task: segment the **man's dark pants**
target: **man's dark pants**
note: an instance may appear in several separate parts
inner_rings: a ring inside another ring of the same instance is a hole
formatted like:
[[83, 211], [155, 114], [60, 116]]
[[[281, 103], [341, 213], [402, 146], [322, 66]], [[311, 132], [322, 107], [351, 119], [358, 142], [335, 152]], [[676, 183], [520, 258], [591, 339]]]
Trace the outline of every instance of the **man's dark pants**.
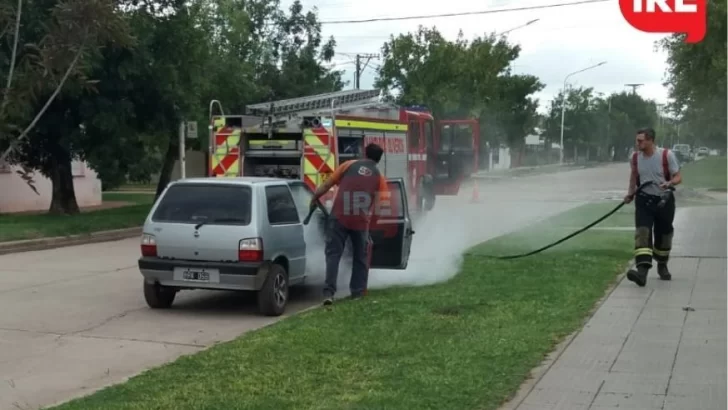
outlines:
[[350, 280], [350, 289], [352, 296], [362, 296], [366, 290], [368, 279], [367, 247], [369, 235], [367, 230], [360, 230], [348, 228], [335, 218], [331, 217], [327, 231], [325, 252], [326, 258], [326, 276], [324, 290], [324, 297], [333, 297], [337, 288], [337, 280], [340, 261], [344, 251], [347, 238], [351, 240], [353, 255], [352, 272]]
[[672, 246], [674, 228], [673, 224], [676, 206], [674, 196], [670, 194], [670, 198], [663, 206], [659, 208], [660, 197], [640, 193], [635, 196], [635, 223], [636, 227], [635, 238], [635, 249], [634, 253], [636, 265], [641, 268], [649, 270], [652, 266], [652, 258], [660, 264], [667, 264]]

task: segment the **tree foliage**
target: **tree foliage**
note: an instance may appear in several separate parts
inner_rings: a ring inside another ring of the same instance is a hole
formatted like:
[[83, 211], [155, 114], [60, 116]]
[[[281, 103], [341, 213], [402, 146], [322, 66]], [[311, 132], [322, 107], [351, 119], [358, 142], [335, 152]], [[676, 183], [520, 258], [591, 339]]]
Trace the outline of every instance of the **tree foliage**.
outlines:
[[525, 135], [532, 132], [538, 118], [536, 111], [538, 103], [532, 96], [545, 86], [535, 77], [528, 75], [515, 75], [510, 72], [510, 65], [520, 54], [520, 46], [509, 44], [505, 38], [493, 35], [478, 37], [468, 42], [461, 32], [455, 41], [447, 41], [436, 28], [421, 27], [415, 32], [392, 37], [382, 46], [383, 63], [379, 71], [376, 86], [383, 88], [391, 98], [404, 105], [427, 105], [438, 118], [457, 117], [475, 117], [481, 122], [481, 145], [489, 141], [493, 144], [505, 143], [514, 148], [522, 148]]
[[726, 64], [727, 47], [726, 38], [727, 26], [726, 1], [707, 1], [707, 34], [702, 42], [695, 44], [684, 43], [685, 34], [674, 34], [659, 42], [659, 46], [668, 52], [668, 74], [666, 84], [673, 102], [670, 107], [674, 113], [680, 117], [680, 122], [688, 125], [687, 129], [695, 138], [695, 143], [709, 144], [717, 148], [726, 148], [727, 99]]
[[[54, 184], [51, 211], [61, 213], [78, 213], [71, 172], [71, 162], [76, 159], [87, 160], [99, 174], [106, 189], [128, 180], [146, 180], [153, 173], [160, 173], [158, 192], [165, 188], [177, 156], [179, 123], [187, 119], [207, 124], [210, 99], [218, 99], [230, 111], [241, 112], [244, 105], [259, 100], [342, 89], [341, 72], [327, 70], [323, 64], [332, 59], [335, 45], [334, 39], [323, 40], [315, 9], [307, 12], [298, 0], [287, 11], [281, 10], [278, 0], [167, 0], [161, 1], [125, 0], [112, 2], [108, 0], [44, 0], [30, 3], [32, 22], [23, 26], [22, 44], [38, 44], [19, 54], [18, 92], [10, 96], [15, 111], [6, 113], [14, 118], [27, 119], [45, 103], [64, 68], [69, 72], [69, 82], [49, 105], [47, 111], [13, 156], [13, 161], [48, 176]], [[0, 73], [10, 72], [10, 53], [4, 53]], [[4, 23], [14, 14], [3, 9]], [[45, 58], [43, 46], [55, 54]], [[79, 55], [76, 66], [68, 62]], [[5, 135], [17, 129], [2, 129]]]
[[3, 41], [0, 53], [0, 79], [5, 84], [0, 107], [0, 140], [5, 146], [22, 135], [25, 130], [29, 131], [33, 120], [42, 116], [42, 107], [51, 100], [66, 81], [68, 87], [90, 87], [94, 84], [87, 77], [91, 62], [98, 54], [99, 46], [107, 44], [130, 44], [133, 40], [124, 19], [116, 13], [114, 1], [106, 0], [68, 0], [64, 1], [46, 0], [30, 1], [18, 0], [14, 7], [6, 1], [0, 9], [0, 27], [6, 27], [1, 34]]
[[[589, 158], [600, 157], [600, 159], [625, 159], [629, 151], [634, 145], [635, 132], [641, 127], [652, 127], [658, 129], [658, 138], [665, 138], [657, 143], [669, 139], [669, 135], [662, 135], [659, 131], [672, 132], [667, 126], [668, 118], [659, 118], [656, 103], [651, 100], [645, 100], [639, 94], [626, 92], [614, 93], [606, 97], [596, 93], [594, 89], [579, 87], [560, 92], [551, 103], [545, 122], [544, 137], [548, 145], [560, 143], [562, 105], [565, 100], [564, 121], [564, 157], [573, 159], [582, 156]], [[613, 149], [615, 157], [610, 157]]]

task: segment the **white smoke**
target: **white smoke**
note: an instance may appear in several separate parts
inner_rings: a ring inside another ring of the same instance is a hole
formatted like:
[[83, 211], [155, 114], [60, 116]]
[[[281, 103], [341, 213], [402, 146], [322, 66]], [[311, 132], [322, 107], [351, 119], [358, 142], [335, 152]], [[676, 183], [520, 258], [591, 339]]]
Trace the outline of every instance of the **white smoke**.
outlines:
[[[472, 187], [461, 186], [461, 196], [438, 196], [434, 209], [413, 221], [414, 235], [408, 267], [404, 270], [390, 270], [372, 269], [369, 274], [368, 289], [379, 289], [394, 286], [422, 286], [447, 281], [458, 273], [462, 260], [462, 254], [471, 247], [485, 241], [524, 227], [579, 205], [579, 201], [564, 200], [556, 195], [556, 200], [544, 201], [544, 197], [555, 187], [548, 184], [526, 187], [524, 181], [517, 186], [507, 185], [489, 187], [489, 196], [471, 204]], [[310, 275], [307, 284], [317, 286], [323, 285], [325, 272], [324, 240], [319, 236], [308, 241], [309, 250], [307, 259]], [[338, 297], [348, 294], [351, 265], [348, 249], [341, 261], [337, 283]], [[533, 244], [534, 249], [546, 244], [540, 240]]]

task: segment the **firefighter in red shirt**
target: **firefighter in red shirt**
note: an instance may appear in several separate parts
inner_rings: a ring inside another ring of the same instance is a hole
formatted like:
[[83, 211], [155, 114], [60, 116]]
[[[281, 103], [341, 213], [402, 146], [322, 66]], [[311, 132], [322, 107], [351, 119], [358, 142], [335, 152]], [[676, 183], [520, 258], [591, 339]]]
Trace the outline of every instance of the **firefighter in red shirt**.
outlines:
[[342, 163], [329, 178], [317, 188], [311, 203], [313, 207], [323, 195], [336, 185], [338, 188], [335, 195], [326, 237], [326, 276], [324, 288], [324, 305], [332, 305], [337, 286], [339, 264], [344, 251], [347, 238], [351, 240], [353, 259], [350, 289], [352, 298], [358, 298], [364, 295], [368, 279], [368, 257], [369, 227], [389, 202], [389, 194], [386, 179], [381, 173], [377, 166], [383, 154], [383, 150], [378, 144], [370, 144], [365, 147], [365, 158]]

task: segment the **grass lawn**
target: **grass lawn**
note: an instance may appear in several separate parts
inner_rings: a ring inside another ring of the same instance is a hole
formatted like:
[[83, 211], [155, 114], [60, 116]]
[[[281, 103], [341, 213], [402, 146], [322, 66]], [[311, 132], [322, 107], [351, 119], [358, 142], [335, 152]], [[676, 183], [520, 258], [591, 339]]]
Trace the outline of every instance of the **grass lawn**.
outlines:
[[728, 174], [727, 163], [728, 159], [724, 156], [713, 156], [685, 164], [682, 169], [683, 180], [683, 184], [688, 187], [698, 189], [706, 189], [720, 191], [726, 191]]
[[111, 201], [117, 201], [132, 202], [136, 204], [143, 204], [151, 206], [153, 204], [155, 196], [153, 192], [148, 194], [146, 193], [136, 193], [114, 192], [104, 192], [102, 195], [104, 202]]
[[26, 214], [22, 215], [4, 214], [0, 215], [0, 242], [7, 241], [76, 235], [108, 230], [127, 228], [141, 226], [154, 200], [154, 195], [138, 194], [103, 193], [103, 201], [126, 201], [132, 204], [128, 206], [86, 212], [70, 216], [59, 216], [43, 214]]
[[155, 184], [124, 184], [112, 190], [117, 192], [132, 191], [156, 191], [157, 185]]
[[511, 254], [531, 250], [563, 235], [553, 227], [591, 212], [587, 207], [532, 228], [489, 241], [468, 250], [459, 275], [447, 283], [417, 288], [395, 288], [373, 291], [367, 299], [341, 302], [330, 309], [315, 309], [174, 362], [146, 372], [123, 383], [54, 408], [58, 410], [111, 409], [244, 409], [267, 410], [294, 409], [454, 409], [495, 409], [515, 392], [523, 381], [563, 337], [579, 328], [590, 309], [624, 268], [632, 253], [632, 233], [619, 231], [590, 232], [539, 255], [519, 260], [501, 261], [484, 257], [490, 254]]
[[[570, 212], [559, 215], [545, 222], [548, 225], [556, 228], [565, 227], [573, 227], [580, 228], [589, 224], [595, 221], [615, 208], [619, 203], [619, 201], [608, 201], [577, 208]], [[594, 227], [629, 227], [634, 226], [634, 204], [629, 204], [624, 206], [608, 218]]]

